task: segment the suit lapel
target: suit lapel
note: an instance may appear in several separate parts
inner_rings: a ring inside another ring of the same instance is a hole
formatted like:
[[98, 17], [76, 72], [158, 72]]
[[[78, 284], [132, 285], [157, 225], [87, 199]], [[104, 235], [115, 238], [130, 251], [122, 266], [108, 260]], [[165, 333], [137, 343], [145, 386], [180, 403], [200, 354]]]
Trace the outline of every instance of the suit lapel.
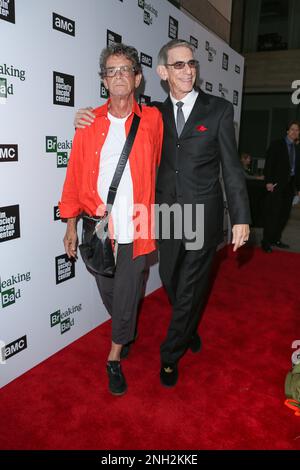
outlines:
[[164, 125], [169, 127], [173, 134], [177, 137], [177, 132], [175, 120], [174, 115], [173, 104], [169, 96], [168, 97], [163, 104], [163, 111]]
[[199, 93], [192, 110], [186, 122], [182, 132], [181, 137], [185, 136], [187, 134], [191, 131], [195, 125], [196, 122], [201, 122], [206, 116], [208, 111], [209, 105], [209, 99], [207, 95], [199, 89]]
[[[209, 96], [199, 89], [199, 93], [192, 110], [187, 121], [186, 122], [182, 132], [181, 137], [185, 135], [192, 129], [196, 122], [203, 120], [207, 114], [209, 107]], [[178, 138], [174, 114], [173, 104], [169, 96], [168, 97], [163, 104], [163, 108], [164, 124], [169, 127], [172, 132], [176, 138]]]

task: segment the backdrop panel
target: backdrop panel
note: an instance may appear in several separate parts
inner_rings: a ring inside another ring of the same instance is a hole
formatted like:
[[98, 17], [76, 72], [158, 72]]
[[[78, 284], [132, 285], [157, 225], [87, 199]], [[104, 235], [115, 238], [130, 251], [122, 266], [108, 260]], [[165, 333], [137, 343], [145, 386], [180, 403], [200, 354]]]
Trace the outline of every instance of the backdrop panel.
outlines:
[[[0, 262], [0, 387], [4, 385], [105, 321], [108, 316], [98, 294], [94, 280], [85, 269], [81, 259], [73, 263], [66, 259], [62, 241], [66, 226], [59, 221], [58, 206], [74, 133], [73, 122], [75, 110], [86, 105], [98, 106], [104, 102], [105, 92], [98, 77], [98, 62], [100, 51], [108, 42], [121, 40], [138, 48], [142, 60], [145, 79], [139, 98], [143, 104], [152, 99], [164, 99], [166, 95], [155, 73], [157, 51], [169, 39], [177, 37], [193, 41], [200, 64], [202, 88], [210, 93], [224, 97], [235, 104], [235, 121], [239, 124], [243, 73], [243, 58], [232, 50], [221, 40], [165, 0], [42, 0], [0, 0], [0, 23], [1, 45], [0, 72]], [[152, 264], [146, 294], [160, 287], [157, 264]], [[223, 233], [227, 237], [227, 220]]]

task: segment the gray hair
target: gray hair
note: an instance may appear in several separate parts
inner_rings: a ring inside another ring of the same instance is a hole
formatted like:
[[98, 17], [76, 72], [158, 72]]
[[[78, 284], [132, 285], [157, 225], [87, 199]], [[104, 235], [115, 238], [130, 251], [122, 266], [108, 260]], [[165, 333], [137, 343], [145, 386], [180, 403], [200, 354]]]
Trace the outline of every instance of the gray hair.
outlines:
[[113, 44], [102, 50], [100, 57], [100, 75], [102, 79], [105, 74], [106, 64], [109, 57], [115, 55], [124, 56], [131, 61], [136, 75], [142, 72], [142, 68], [139, 59], [138, 52], [134, 47], [130, 46], [120, 43], [113, 43]]
[[158, 65], [166, 65], [168, 62], [168, 51], [177, 47], [186, 47], [191, 50], [194, 56], [194, 51], [195, 51], [194, 47], [190, 42], [180, 39], [173, 39], [163, 46], [160, 50], [158, 56]]

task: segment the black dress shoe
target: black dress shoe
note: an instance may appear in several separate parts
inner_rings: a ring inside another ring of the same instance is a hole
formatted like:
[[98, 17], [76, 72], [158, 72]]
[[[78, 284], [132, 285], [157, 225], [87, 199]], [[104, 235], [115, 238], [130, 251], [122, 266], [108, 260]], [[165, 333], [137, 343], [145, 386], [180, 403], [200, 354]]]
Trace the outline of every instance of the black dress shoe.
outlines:
[[107, 364], [107, 370], [109, 381], [109, 389], [112, 394], [118, 396], [122, 395], [126, 392], [127, 388], [127, 386], [125, 378], [122, 372], [120, 361], [108, 361]]
[[189, 349], [194, 353], [196, 353], [200, 351], [202, 345], [200, 336], [199, 336], [197, 332], [192, 338], [189, 344]]
[[280, 240], [278, 241], [271, 244], [271, 245], [278, 248], [285, 249], [289, 249], [290, 247], [289, 245], [284, 243]]
[[172, 387], [176, 385], [178, 378], [178, 371], [177, 364], [171, 364], [163, 363], [160, 372], [160, 380], [162, 385], [166, 387]]
[[263, 242], [261, 242], [261, 247], [264, 252], [268, 253], [272, 253], [273, 251], [270, 244], [266, 242], [261, 241]]

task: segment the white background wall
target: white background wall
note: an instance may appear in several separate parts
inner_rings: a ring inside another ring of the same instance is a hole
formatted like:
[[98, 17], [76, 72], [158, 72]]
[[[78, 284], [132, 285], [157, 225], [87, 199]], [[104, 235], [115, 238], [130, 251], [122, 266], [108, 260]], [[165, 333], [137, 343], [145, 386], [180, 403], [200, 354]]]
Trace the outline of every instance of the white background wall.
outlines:
[[[104, 102], [100, 97], [98, 70], [98, 60], [101, 49], [106, 46], [107, 29], [121, 35], [123, 42], [137, 47], [139, 51], [152, 57], [153, 68], [144, 66], [145, 94], [155, 99], [165, 99], [165, 94], [155, 73], [156, 57], [159, 48], [168, 41], [169, 15], [178, 21], [178, 37], [189, 40], [191, 35], [199, 41], [195, 56], [199, 59], [203, 90], [207, 81], [213, 85], [212, 93], [218, 95], [220, 82], [226, 99], [232, 102], [234, 89], [239, 93], [239, 102], [235, 109], [235, 120], [239, 123], [243, 73], [243, 59], [226, 44], [164, 0], [153, 0], [144, 2], [145, 11], [138, 0], [26, 0], [7, 0], [8, 10], [0, 10], [0, 29], [1, 45], [0, 68], [0, 197], [0, 230], [10, 212], [3, 209], [8, 206], [19, 206], [20, 238], [0, 238], [0, 283], [1, 289], [0, 314], [0, 387], [4, 385], [108, 319], [93, 279], [85, 269], [80, 259], [76, 262], [75, 276], [61, 283], [56, 284], [55, 257], [64, 254], [63, 239], [65, 226], [61, 221], [54, 221], [53, 210], [59, 201], [66, 168], [57, 168], [56, 153], [46, 153], [45, 136], [56, 136], [59, 143], [70, 142], [74, 134], [73, 121], [75, 110], [86, 105], [96, 106]], [[53, 104], [53, 71], [74, 76], [75, 88], [74, 107]], [[52, 12], [75, 21], [75, 37], [52, 28]], [[60, 324], [51, 327], [50, 314], [59, 311], [70, 319], [70, 328], [61, 335]], [[157, 265], [151, 268], [147, 289], [147, 294], [160, 286]], [[18, 145], [18, 161], [12, 161], [1, 145]], [[15, 23], [3, 19], [15, 4]], [[229, 56], [228, 70], [222, 68], [223, 52]], [[145, 12], [150, 14], [150, 25], [143, 21]], [[5, 97], [5, 87], [11, 92]], [[238, 65], [240, 73], [235, 72]]]

